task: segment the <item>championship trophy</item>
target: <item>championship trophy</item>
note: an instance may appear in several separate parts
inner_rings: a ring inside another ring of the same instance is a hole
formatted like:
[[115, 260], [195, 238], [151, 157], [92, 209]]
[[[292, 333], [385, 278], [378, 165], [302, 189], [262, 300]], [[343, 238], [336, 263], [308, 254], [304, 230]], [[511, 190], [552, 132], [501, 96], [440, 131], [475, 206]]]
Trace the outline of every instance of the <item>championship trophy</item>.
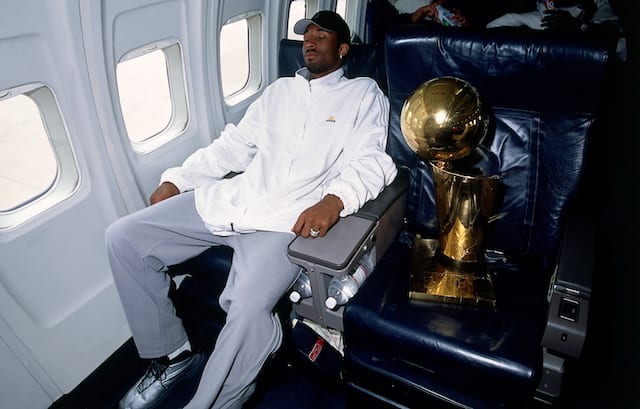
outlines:
[[452, 77], [440, 77], [421, 84], [404, 103], [400, 117], [402, 133], [409, 146], [420, 158], [431, 166], [433, 176], [438, 234], [437, 239], [427, 239], [417, 236], [413, 245], [410, 299], [481, 306], [495, 308], [495, 298], [493, 286], [484, 255], [486, 227], [493, 210], [497, 187], [499, 182], [497, 157], [480, 144], [488, 131], [489, 120], [476, 89], [466, 81]]

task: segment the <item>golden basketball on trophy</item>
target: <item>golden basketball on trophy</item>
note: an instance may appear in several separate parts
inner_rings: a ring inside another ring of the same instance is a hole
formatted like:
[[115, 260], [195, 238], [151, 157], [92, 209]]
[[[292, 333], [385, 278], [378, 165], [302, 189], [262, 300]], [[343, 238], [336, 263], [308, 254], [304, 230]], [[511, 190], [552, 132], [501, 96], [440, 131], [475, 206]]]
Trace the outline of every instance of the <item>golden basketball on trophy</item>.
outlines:
[[431, 166], [435, 193], [436, 216], [438, 224], [438, 239], [417, 237], [414, 243], [412, 265], [412, 277], [409, 295], [411, 299], [495, 307], [495, 298], [493, 287], [484, 256], [486, 227], [492, 212], [499, 180], [497, 156], [481, 144], [489, 128], [489, 119], [476, 89], [466, 81], [452, 77], [440, 77], [421, 84], [406, 100], [401, 113], [401, 128], [407, 144], [420, 158]]
[[469, 155], [485, 136], [488, 126], [488, 118], [483, 111], [483, 107], [476, 89], [466, 82], [455, 77], [440, 77], [424, 83], [416, 89], [406, 101], [401, 112], [401, 129], [406, 141], [422, 160], [452, 161]]

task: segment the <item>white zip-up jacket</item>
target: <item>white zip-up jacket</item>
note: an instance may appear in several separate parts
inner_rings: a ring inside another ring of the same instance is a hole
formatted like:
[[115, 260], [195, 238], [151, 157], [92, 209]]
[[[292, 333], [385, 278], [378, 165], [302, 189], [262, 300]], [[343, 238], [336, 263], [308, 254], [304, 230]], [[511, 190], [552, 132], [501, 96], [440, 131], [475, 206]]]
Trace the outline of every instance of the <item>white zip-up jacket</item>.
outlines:
[[[317, 79], [308, 80], [308, 70], [302, 67], [294, 77], [280, 78], [266, 88], [261, 96], [250, 105], [241, 121], [236, 125], [228, 124], [217, 139], [208, 146], [198, 150], [186, 159], [182, 166], [166, 170], [161, 177], [161, 182], [170, 181], [182, 191], [194, 190], [196, 209], [212, 234], [223, 235], [259, 231], [290, 232], [301, 212], [320, 201], [326, 194], [334, 194], [342, 200], [344, 208], [339, 216], [346, 216], [358, 210], [365, 202], [376, 197], [396, 176], [397, 170], [391, 158], [385, 152], [388, 123], [388, 100], [371, 78], [346, 79], [342, 68]], [[230, 172], [241, 173], [231, 178], [224, 178]]]

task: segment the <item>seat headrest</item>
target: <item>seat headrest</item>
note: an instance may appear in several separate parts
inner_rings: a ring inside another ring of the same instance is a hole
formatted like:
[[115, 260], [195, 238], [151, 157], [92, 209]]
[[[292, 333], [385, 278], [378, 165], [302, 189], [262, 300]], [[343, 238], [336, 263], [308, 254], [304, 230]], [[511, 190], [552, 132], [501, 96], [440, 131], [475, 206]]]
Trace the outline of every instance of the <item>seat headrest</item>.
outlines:
[[[384, 62], [383, 50], [382, 46], [369, 44], [351, 44], [350, 49], [343, 66], [346, 77], [351, 78], [367, 76], [375, 80], [383, 91], [386, 93], [386, 76]], [[302, 48], [303, 42], [299, 40], [282, 39], [280, 43], [279, 56], [279, 69], [278, 73], [279, 77], [288, 76], [293, 76], [298, 69], [304, 66], [304, 61], [302, 53]]]
[[595, 84], [602, 84], [604, 78], [610, 73], [604, 68], [609, 62], [612, 49], [616, 44], [609, 39], [580, 33], [560, 35], [544, 31], [499, 29], [481, 30], [460, 30], [435, 25], [431, 26], [404, 26], [393, 31], [387, 36], [385, 57], [388, 71], [394, 71], [388, 87], [395, 87], [393, 81], [398, 80], [404, 85], [414, 90], [420, 83], [433, 78], [448, 75], [461, 77], [474, 85], [491, 106], [507, 106], [515, 108], [541, 110], [585, 111], [592, 112], [601, 102], [601, 90], [584, 92]]

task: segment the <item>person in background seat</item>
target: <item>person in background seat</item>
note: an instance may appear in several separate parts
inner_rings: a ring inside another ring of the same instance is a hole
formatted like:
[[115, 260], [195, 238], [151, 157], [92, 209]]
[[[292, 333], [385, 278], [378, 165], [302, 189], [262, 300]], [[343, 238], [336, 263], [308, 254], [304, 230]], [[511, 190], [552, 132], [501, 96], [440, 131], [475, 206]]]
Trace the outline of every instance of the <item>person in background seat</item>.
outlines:
[[371, 0], [368, 6], [368, 21], [370, 26], [371, 42], [378, 44], [383, 43], [386, 35], [393, 26], [412, 24], [438, 24], [455, 27], [476, 28], [484, 28], [487, 23], [494, 18], [504, 13], [505, 7], [500, 4], [508, 0], [490, 0], [486, 1], [468, 0], [397, 0], [394, 4], [387, 0]]
[[617, 48], [617, 56], [620, 61], [626, 61], [627, 57], [626, 41], [617, 15], [607, 0], [554, 0], [550, 2], [538, 1], [531, 1], [527, 6], [527, 10], [511, 10], [488, 23], [486, 28], [509, 27], [526, 27], [537, 30], [547, 30], [559, 32], [594, 32], [599, 35], [617, 37], [618, 41]]
[[[367, 78], [346, 79], [342, 66], [350, 47], [350, 29], [339, 15], [330, 11], [320, 11], [311, 18], [297, 22], [293, 31], [304, 35], [303, 52], [306, 67], [297, 71], [295, 77], [280, 78], [266, 88], [237, 125], [229, 124], [210, 145], [195, 152], [179, 167], [167, 169], [161, 176], [159, 186], [151, 196], [149, 206], [115, 221], [105, 233], [110, 266], [139, 355], [151, 361], [149, 369], [120, 401], [120, 408], [141, 409], [156, 407], [183, 379], [200, 377], [200, 383], [187, 409], [240, 408], [253, 392], [255, 379], [264, 363], [282, 344], [281, 322], [272, 309], [294, 281], [300, 269], [287, 258], [287, 246], [297, 235], [307, 238], [322, 237], [342, 217], [357, 211], [366, 202], [374, 198], [395, 178], [397, 170], [390, 156], [385, 152], [388, 122], [388, 101], [374, 80]], [[230, 246], [234, 250], [231, 269], [218, 303], [228, 315], [209, 358], [192, 349], [189, 339], [168, 295], [171, 283], [168, 267], [185, 261], [216, 245]]]

